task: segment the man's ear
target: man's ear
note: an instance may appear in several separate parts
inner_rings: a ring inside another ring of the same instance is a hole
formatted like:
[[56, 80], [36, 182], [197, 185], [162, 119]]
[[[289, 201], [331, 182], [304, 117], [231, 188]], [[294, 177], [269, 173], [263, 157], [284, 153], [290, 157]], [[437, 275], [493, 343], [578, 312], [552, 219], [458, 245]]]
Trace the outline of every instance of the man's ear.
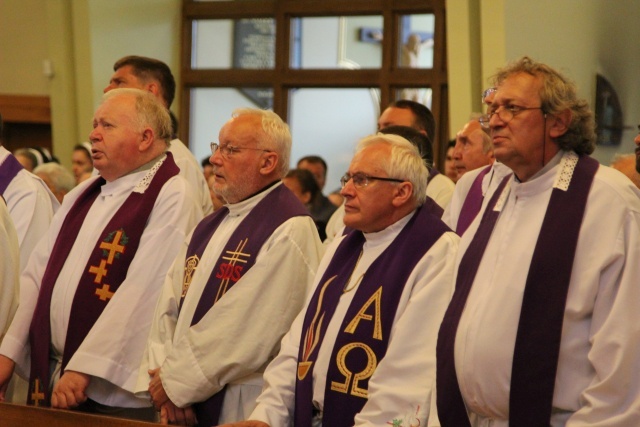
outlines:
[[[572, 113], [570, 109], [567, 109], [559, 113], [551, 116], [552, 119], [550, 127], [549, 134], [552, 138], [557, 138], [563, 135], [568, 131], [572, 118]], [[546, 119], [549, 120], [549, 115]]]
[[309, 191], [307, 191], [302, 194], [302, 200], [301, 200], [303, 204], [307, 204], [310, 203], [311, 199], [311, 192]]
[[142, 136], [138, 147], [140, 152], [142, 152], [146, 151], [152, 146], [155, 139], [154, 133], [152, 129], [150, 128], [145, 128], [143, 132], [142, 131]]
[[151, 92], [155, 96], [160, 99], [162, 100], [161, 93], [160, 85], [156, 82], [151, 82], [146, 84], [147, 91]]
[[397, 207], [401, 206], [410, 201], [413, 196], [413, 185], [410, 181], [407, 181], [397, 184], [394, 192], [394, 196], [392, 200], [392, 204]]
[[278, 153], [270, 151], [263, 153], [260, 163], [260, 173], [263, 175], [269, 175], [275, 172], [278, 165]]

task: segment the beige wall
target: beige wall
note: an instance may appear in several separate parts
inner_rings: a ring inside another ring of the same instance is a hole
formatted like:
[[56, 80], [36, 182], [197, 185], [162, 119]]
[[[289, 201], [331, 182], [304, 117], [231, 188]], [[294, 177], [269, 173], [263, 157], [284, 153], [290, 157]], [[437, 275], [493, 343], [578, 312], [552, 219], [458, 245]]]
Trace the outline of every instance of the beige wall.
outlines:
[[[640, 121], [640, 80], [636, 75], [640, 65], [640, 49], [636, 46], [640, 36], [640, 0], [457, 0], [447, 0], [447, 26], [449, 30], [450, 108], [452, 137], [464, 124], [469, 117], [469, 105], [476, 111], [480, 102], [480, 93], [474, 87], [471, 93], [466, 92], [481, 69], [483, 87], [488, 85], [488, 77], [506, 61], [527, 55], [561, 70], [577, 83], [580, 95], [594, 106], [596, 73], [604, 75], [616, 88], [622, 107], [625, 125], [634, 127], [624, 132], [622, 144], [618, 147], [597, 147], [594, 155], [600, 162], [608, 164], [615, 153], [631, 152], [634, 146], [633, 139], [637, 131], [635, 126]], [[477, 63], [469, 63], [470, 56], [462, 58], [469, 45], [482, 51]], [[469, 24], [469, 20], [482, 23], [479, 36]], [[478, 13], [469, 17], [466, 11]]]
[[[113, 63], [122, 56], [134, 54], [154, 57], [165, 61], [179, 80], [180, 0], [0, 0], [0, 56], [0, 94], [46, 95], [51, 98], [54, 153], [69, 167], [72, 148], [76, 143], [88, 140], [92, 116], [112, 72]], [[54, 74], [50, 79], [43, 75], [44, 60], [50, 61]]]
[[[622, 146], [618, 148], [597, 148], [596, 157], [606, 164], [614, 153], [632, 151], [636, 125], [640, 119], [640, 81], [636, 72], [640, 67], [640, 49], [636, 46], [640, 36], [640, 0], [447, 0], [448, 53], [450, 76], [450, 111], [452, 136], [466, 122], [470, 113], [480, 109], [480, 92], [487, 84], [488, 77], [506, 61], [526, 54], [563, 70], [578, 83], [581, 95], [593, 103], [595, 94], [595, 73], [602, 73], [617, 89], [625, 116], [625, 124], [635, 127], [624, 132]], [[0, 94], [50, 95], [51, 100], [55, 152], [65, 163], [74, 144], [86, 139], [91, 127], [91, 117], [110, 75], [113, 62], [120, 57], [129, 54], [152, 56], [167, 62], [179, 79], [180, 0], [1, 0], [0, 5]], [[50, 79], [43, 75], [43, 60], [51, 60], [54, 76]]]

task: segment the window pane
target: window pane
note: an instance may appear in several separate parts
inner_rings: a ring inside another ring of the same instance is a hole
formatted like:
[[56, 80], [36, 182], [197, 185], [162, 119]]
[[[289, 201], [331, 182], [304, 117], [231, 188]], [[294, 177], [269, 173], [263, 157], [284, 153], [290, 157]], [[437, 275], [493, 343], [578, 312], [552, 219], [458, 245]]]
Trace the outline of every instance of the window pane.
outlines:
[[290, 89], [289, 96], [290, 101], [289, 122], [293, 139], [291, 159], [292, 168], [296, 166], [297, 160], [306, 155], [319, 155], [328, 163], [328, 171], [326, 185], [323, 191], [326, 195], [340, 188], [339, 179], [348, 169], [356, 144], [362, 137], [375, 133], [379, 114], [379, 91], [375, 89], [350, 88], [346, 89], [305, 89]]
[[404, 15], [400, 17], [400, 32], [398, 40], [398, 66], [408, 68], [433, 68], [433, 55], [435, 19], [434, 14], [415, 14], [413, 15]]
[[194, 20], [192, 26], [193, 35], [192, 58], [192, 69], [227, 69], [231, 68], [250, 69], [273, 69], [275, 64], [275, 20], [271, 18], [253, 18], [251, 19], [229, 20]]
[[189, 147], [198, 160], [211, 156], [209, 143], [218, 139], [219, 130], [231, 117], [233, 110], [246, 107], [257, 108], [264, 108], [265, 99], [271, 99], [273, 92], [271, 88], [247, 88], [243, 89], [225, 88], [196, 88], [191, 90], [191, 105], [190, 136]]
[[432, 109], [432, 88], [402, 88], [400, 89], [396, 89], [394, 99], [399, 100], [403, 99], [410, 100], [420, 103], [426, 106], [430, 109]]
[[319, 17], [295, 18], [291, 20], [291, 39], [290, 64], [291, 68], [312, 69], [345, 69], [380, 68], [382, 55], [381, 38], [383, 21], [381, 16], [360, 16], [356, 17]]

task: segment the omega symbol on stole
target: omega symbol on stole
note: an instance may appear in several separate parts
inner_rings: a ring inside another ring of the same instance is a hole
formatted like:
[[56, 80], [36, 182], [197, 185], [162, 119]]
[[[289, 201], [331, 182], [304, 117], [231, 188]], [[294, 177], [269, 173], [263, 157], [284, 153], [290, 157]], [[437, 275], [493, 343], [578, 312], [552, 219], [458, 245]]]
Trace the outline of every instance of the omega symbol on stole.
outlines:
[[[335, 362], [339, 371], [344, 377], [344, 382], [331, 381], [331, 390], [343, 393], [348, 393], [354, 396], [364, 398], [368, 398], [368, 392], [367, 388], [361, 386], [361, 382], [367, 380], [373, 375], [378, 363], [376, 354], [370, 346], [363, 342], [351, 342], [346, 344], [338, 350]], [[382, 340], [381, 308], [382, 290], [380, 286], [371, 296], [345, 328], [343, 333], [354, 334], [361, 321], [372, 322], [372, 338], [376, 340]], [[353, 352], [354, 357], [359, 352], [358, 359], [362, 360], [361, 356], [364, 356], [364, 363], [354, 358], [349, 358], [349, 354]]]

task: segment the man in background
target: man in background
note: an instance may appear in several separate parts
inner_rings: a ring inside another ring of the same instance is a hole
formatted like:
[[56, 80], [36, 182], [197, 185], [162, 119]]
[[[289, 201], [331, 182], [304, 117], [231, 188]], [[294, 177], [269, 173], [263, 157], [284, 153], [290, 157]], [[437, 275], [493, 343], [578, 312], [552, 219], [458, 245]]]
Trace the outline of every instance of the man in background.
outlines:
[[[424, 105], [414, 101], [406, 100], [400, 100], [392, 103], [383, 111], [378, 120], [378, 130], [391, 126], [406, 126], [411, 127], [423, 133], [433, 142], [436, 135], [436, 131], [435, 120], [430, 110]], [[453, 194], [455, 184], [447, 177], [437, 171], [434, 166], [432, 157], [432, 163], [428, 165], [430, 173], [427, 188], [427, 196], [430, 197], [444, 209], [449, 203]]]
[[[103, 88], [105, 93], [115, 88], [135, 88], [151, 92], [169, 110], [175, 96], [175, 81], [170, 69], [166, 64], [156, 59], [138, 56], [127, 56], [118, 60], [114, 65], [114, 72], [107, 87]], [[173, 153], [174, 160], [180, 169], [180, 174], [192, 185], [194, 193], [200, 202], [204, 215], [211, 213], [213, 208], [207, 184], [197, 160], [183, 142], [174, 137], [170, 142], [169, 151]]]

